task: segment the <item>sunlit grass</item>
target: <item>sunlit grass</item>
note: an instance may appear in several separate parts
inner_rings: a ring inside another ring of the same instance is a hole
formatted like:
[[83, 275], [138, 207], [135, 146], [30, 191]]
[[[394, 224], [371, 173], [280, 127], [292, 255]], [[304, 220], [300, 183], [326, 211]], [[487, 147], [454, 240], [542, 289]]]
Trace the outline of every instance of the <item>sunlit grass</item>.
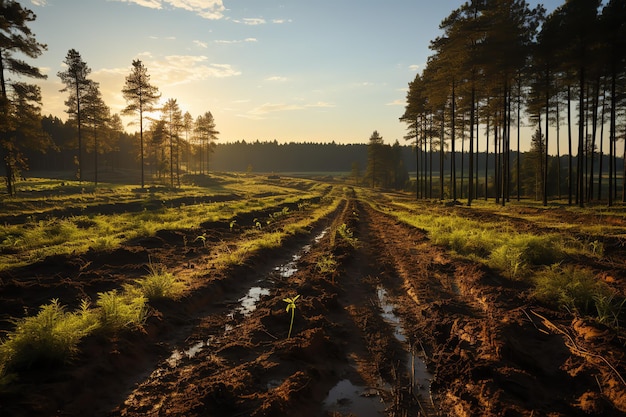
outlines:
[[610, 294], [610, 290], [606, 284], [596, 278], [594, 274], [591, 270], [578, 268], [571, 266], [561, 266], [557, 264], [539, 271], [535, 276], [535, 284], [534, 295], [538, 300], [556, 307], [565, 309], [571, 312], [575, 312], [580, 315], [593, 315], [599, 312], [596, 306], [596, 300], [602, 299]]
[[512, 224], [504, 223], [499, 218], [493, 221], [483, 220], [479, 221], [466, 218], [444, 210], [436, 209], [426, 209], [426, 205], [415, 202], [396, 202], [391, 210], [388, 206], [379, 206], [378, 210], [384, 210], [407, 224], [425, 230], [433, 243], [447, 247], [457, 254], [483, 263], [501, 271], [510, 279], [522, 279], [528, 277], [536, 267], [560, 262], [570, 255], [583, 254], [589, 256], [601, 256], [602, 250], [600, 243], [583, 242], [569, 235], [555, 232], [538, 235], [516, 231]]
[[156, 264], [151, 261], [148, 266], [148, 274], [135, 282], [143, 295], [150, 301], [169, 298], [170, 299], [175, 299], [179, 297], [184, 290], [184, 284], [174, 274], [170, 272], [162, 265]]
[[[309, 215], [297, 221], [291, 222], [287, 222], [279, 231], [266, 232], [261, 229], [254, 229], [246, 232], [241, 240], [237, 242], [236, 247], [232, 248], [226, 245], [217, 248], [218, 252], [213, 261], [215, 266], [220, 267], [225, 267], [233, 265], [243, 265], [247, 259], [264, 249], [273, 249], [282, 246], [283, 240], [289, 236], [308, 232], [311, 225], [333, 212], [338, 206], [341, 201], [340, 197], [331, 197], [314, 207]], [[288, 212], [283, 215], [288, 217]]]
[[28, 368], [37, 363], [62, 363], [73, 357], [78, 351], [77, 345], [82, 338], [98, 327], [97, 318], [89, 308], [88, 303], [84, 302], [76, 312], [67, 312], [57, 299], [53, 299], [49, 304], [42, 306], [37, 315], [18, 320], [14, 331], [9, 333], [8, 337], [0, 346], [0, 364], [3, 369], [8, 370], [19, 368]]
[[[294, 195], [291, 189], [282, 189], [278, 186], [271, 184], [265, 187], [255, 183], [254, 189], [259, 196], [264, 193], [281, 191], [280, 195], [272, 195], [221, 202], [183, 205], [172, 207], [162, 204], [158, 209], [148, 210], [132, 213], [80, 215], [62, 218], [26, 222], [22, 224], [0, 226], [0, 271], [9, 268], [23, 266], [53, 255], [85, 252], [90, 249], [97, 250], [106, 250], [113, 249], [125, 240], [154, 235], [158, 230], [186, 229], [198, 227], [203, 222], [223, 221], [244, 213], [266, 210], [279, 204], [297, 203], [306, 199], [313, 199], [321, 195], [307, 192]], [[294, 224], [286, 226], [290, 233], [303, 231], [301, 225]]]

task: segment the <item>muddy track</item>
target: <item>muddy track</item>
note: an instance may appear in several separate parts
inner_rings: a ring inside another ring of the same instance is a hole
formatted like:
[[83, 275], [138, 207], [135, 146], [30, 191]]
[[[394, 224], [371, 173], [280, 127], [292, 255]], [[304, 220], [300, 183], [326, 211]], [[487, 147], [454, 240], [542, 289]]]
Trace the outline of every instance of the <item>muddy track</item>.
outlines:
[[[416, 339], [420, 337], [428, 352], [428, 362], [434, 373], [433, 391], [444, 414], [463, 415], [585, 415], [589, 413], [600, 415], [620, 415], [626, 412], [626, 389], [621, 376], [626, 373], [623, 348], [617, 339], [606, 331], [598, 330], [604, 337], [593, 338], [584, 332], [585, 325], [532, 303], [524, 284], [509, 282], [483, 266], [451, 258], [443, 249], [430, 245], [426, 237], [415, 230], [370, 209], [368, 222], [379, 232], [381, 250], [387, 250], [397, 273], [401, 277], [405, 291], [402, 314]], [[403, 249], [397, 242], [408, 239], [415, 244]]]
[[[40, 382], [41, 372], [25, 376], [31, 391], [6, 408], [6, 397], [0, 399], [0, 414], [9, 415], [207, 416], [372, 416], [544, 416], [623, 415], [626, 411], [626, 386], [620, 378], [626, 374], [623, 346], [607, 332], [590, 335], [593, 325], [533, 304], [526, 284], [508, 281], [482, 265], [452, 257], [445, 249], [431, 244], [425, 232], [406, 225], [356, 199], [349, 199], [332, 215], [317, 225], [309, 236], [290, 240], [281, 250], [266, 251], [246, 265], [215, 274], [207, 270], [204, 282], [183, 301], [158, 304], [143, 333], [124, 334], [114, 341], [88, 340], [82, 359], [64, 371], [54, 371]], [[190, 254], [172, 257], [170, 266], [180, 274], [193, 273], [191, 265], [207, 264], [211, 251], [197, 248]], [[181, 250], [181, 238], [175, 234], [159, 236], [172, 256]], [[289, 338], [290, 318], [284, 298], [297, 296], [292, 333]], [[336, 271], [321, 273], [317, 263], [323, 259], [336, 261]], [[228, 234], [215, 231], [216, 250]], [[344, 238], [337, 230], [348, 231], [352, 238]]]

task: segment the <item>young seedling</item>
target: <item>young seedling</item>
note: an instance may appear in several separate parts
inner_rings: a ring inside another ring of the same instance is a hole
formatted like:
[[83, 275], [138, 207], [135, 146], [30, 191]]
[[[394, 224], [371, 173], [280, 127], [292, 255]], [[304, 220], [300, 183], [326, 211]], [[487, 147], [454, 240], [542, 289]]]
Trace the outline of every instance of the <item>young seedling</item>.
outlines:
[[204, 235], [200, 235], [195, 238], [194, 242], [200, 240], [202, 243], [204, 248], [205, 246], [206, 248], [206, 237]]
[[291, 320], [288, 334], [288, 338], [289, 340], [292, 330], [293, 324], [296, 306], [295, 302], [299, 297], [301, 295], [297, 295], [293, 298], [286, 298], [282, 300], [287, 303], [286, 311], [288, 312], [291, 311]]

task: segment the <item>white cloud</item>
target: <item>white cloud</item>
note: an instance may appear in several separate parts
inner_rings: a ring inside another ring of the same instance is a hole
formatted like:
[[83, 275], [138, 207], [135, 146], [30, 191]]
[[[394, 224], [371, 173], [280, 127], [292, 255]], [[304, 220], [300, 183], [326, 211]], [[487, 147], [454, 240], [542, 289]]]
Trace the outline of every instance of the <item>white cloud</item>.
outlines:
[[208, 48], [208, 44], [205, 42], [198, 40], [194, 40], [193, 43], [199, 47], [204, 48], [204, 49]]
[[162, 1], [160, 0], [113, 0], [122, 2], [131, 3], [144, 7], [154, 9], [162, 9]]
[[404, 99], [397, 99], [393, 101], [385, 104], [385, 105], [390, 106], [403, 106], [406, 104], [406, 100]]
[[251, 26], [257, 25], [261, 25], [266, 23], [266, 20], [262, 18], [245, 18], [241, 20], [232, 20], [237, 23], [241, 23], [247, 25], [253, 25]]
[[178, 55], [166, 56], [163, 60], [151, 62], [146, 64], [149, 71], [154, 74], [153, 76], [157, 85], [161, 84], [176, 85], [211, 78], [222, 78], [240, 75], [242, 73], [236, 70], [229, 64], [224, 64], [208, 63], [208, 58], [204, 56]]
[[267, 78], [266, 77], [266, 81], [271, 81], [282, 82], [287, 81], [287, 79], [286, 77], [278, 76], [271, 76]]
[[334, 108], [335, 106], [335, 105], [331, 103], [321, 102], [316, 102], [318, 103], [309, 104], [305, 105], [305, 107], [314, 108]]
[[277, 24], [291, 23], [292, 21], [292, 19], [274, 19], [273, 18], [272, 23]]
[[215, 43], [220, 44], [231, 44], [248, 43], [252, 43], [257, 42], [257, 39], [255, 38], [247, 38], [243, 40], [216, 40]]
[[304, 108], [303, 106], [295, 104], [275, 103], [266, 103], [262, 105], [251, 110], [249, 113], [253, 115], [260, 115], [277, 112], [287, 111], [300, 110]]
[[[209, 63], [207, 56], [181, 55], [173, 55], [157, 58], [147, 51], [138, 55], [138, 58], [142, 61], [148, 72], [151, 78], [151, 83], [159, 87], [185, 84], [190, 82], [203, 80], [211, 78], [223, 78], [241, 75], [241, 72], [234, 68], [229, 64]], [[98, 76], [105, 77], [116, 77], [123, 83], [124, 78], [131, 72], [131, 66], [124, 68], [117, 68], [103, 69], [94, 73], [94, 79], [98, 80]]]
[[420, 65], [414, 64], [409, 66], [409, 70], [414, 71], [418, 71], [420, 69]]
[[265, 103], [251, 110], [245, 115], [241, 115], [242, 117], [246, 117], [258, 120], [263, 118], [263, 116], [271, 113], [275, 113], [287, 111], [303, 110], [309, 108], [328, 108], [335, 107], [334, 105], [329, 103], [323, 102], [315, 102], [317, 103], [305, 104], [274, 103]]
[[47, 0], [31, 0], [31, 2], [34, 6], [38, 6], [43, 7], [47, 5]]
[[[223, 19], [225, 8], [222, 0], [113, 0], [123, 2], [132, 3], [144, 7], [155, 9], [162, 9], [167, 6], [192, 12], [203, 18], [213, 20]], [[42, 0], [30, 0], [33, 1], [44, 1]]]

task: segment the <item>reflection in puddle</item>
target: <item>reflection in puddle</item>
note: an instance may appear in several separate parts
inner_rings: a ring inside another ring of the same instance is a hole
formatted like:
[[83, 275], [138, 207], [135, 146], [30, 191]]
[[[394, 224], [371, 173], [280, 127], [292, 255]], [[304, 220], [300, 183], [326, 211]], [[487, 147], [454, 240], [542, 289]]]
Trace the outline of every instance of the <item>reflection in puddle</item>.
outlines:
[[386, 322], [394, 326], [394, 336], [398, 341], [402, 342], [406, 342], [406, 336], [404, 335], [404, 331], [399, 318], [394, 312], [394, 305], [389, 302], [387, 293], [385, 289], [380, 286], [377, 290], [377, 294], [380, 306], [382, 310], [382, 314], [381, 315]]
[[406, 346], [407, 339], [400, 319], [394, 312], [395, 306], [390, 300], [385, 289], [378, 286], [377, 294], [380, 307], [382, 311], [381, 315], [385, 321], [394, 327], [394, 337], [407, 348], [407, 368], [412, 385], [413, 391], [420, 398], [432, 404], [430, 393], [430, 387], [432, 379], [432, 374], [428, 371], [425, 363], [422, 358], [424, 355], [423, 349], [415, 349], [415, 346]]
[[348, 378], [340, 381], [329, 391], [328, 395], [324, 401], [324, 407], [326, 411], [337, 412], [348, 412], [352, 415], [367, 417], [372, 416], [380, 416], [384, 415], [384, 405], [379, 398], [377, 390], [355, 385]]
[[193, 358], [206, 347], [208, 347], [210, 339], [205, 341], [201, 340], [192, 345], [186, 350], [174, 350], [170, 356], [166, 361], [170, 367], [176, 367], [183, 359], [188, 358]]
[[[275, 267], [275, 271], [283, 278], [288, 278], [294, 275], [298, 270], [297, 262], [301, 259], [302, 255], [307, 253], [311, 251], [312, 245], [308, 244], [302, 247], [301, 251], [293, 255], [292, 260], [282, 265]], [[315, 243], [319, 243], [328, 232], [329, 228], [326, 228], [315, 237], [314, 240]]]
[[246, 316], [253, 312], [257, 308], [257, 304], [262, 296], [270, 295], [269, 289], [256, 286], [249, 289], [248, 293], [243, 297], [238, 300], [240, 302], [240, 306], [238, 307], [238, 311], [245, 316]]

